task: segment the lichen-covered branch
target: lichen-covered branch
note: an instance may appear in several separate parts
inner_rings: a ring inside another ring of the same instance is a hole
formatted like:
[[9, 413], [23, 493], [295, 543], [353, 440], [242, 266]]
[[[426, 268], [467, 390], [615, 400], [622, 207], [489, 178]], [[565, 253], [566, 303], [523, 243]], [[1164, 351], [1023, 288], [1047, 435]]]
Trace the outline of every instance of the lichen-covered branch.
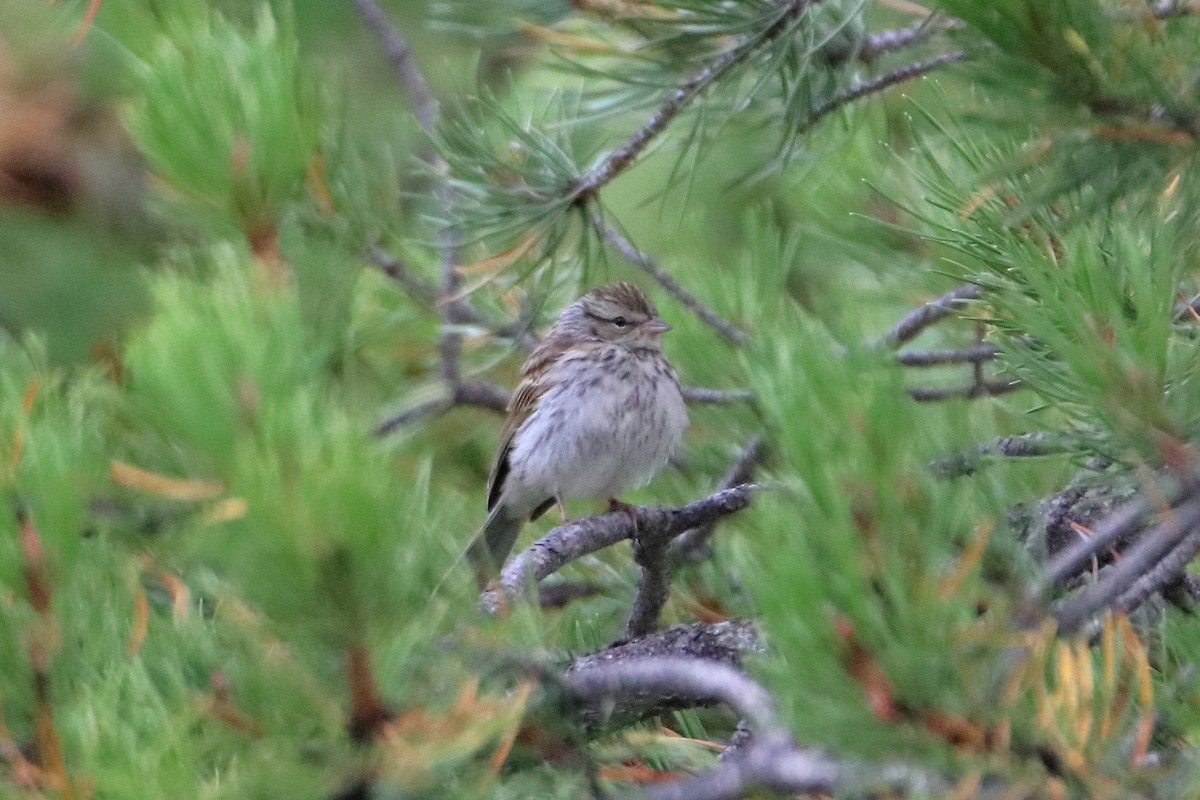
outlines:
[[511, 559], [501, 572], [498, 584], [488, 589], [481, 598], [480, 605], [484, 610], [494, 613], [504, 605], [506, 597], [516, 597], [525, 593], [529, 588], [566, 565], [584, 556], [636, 536], [648, 542], [671, 539], [686, 530], [739, 511], [748, 506], [756, 486], [745, 484], [712, 495], [679, 508], [645, 505], [570, 521], [553, 529], [527, 549]]
[[[744, 620], [730, 620], [714, 623], [695, 623], [679, 625], [634, 639], [622, 641], [596, 652], [576, 658], [568, 669], [568, 673], [604, 668], [610, 665], [653, 658], [677, 658], [698, 659], [740, 669], [743, 655], [762, 651], [763, 646], [750, 623]], [[582, 703], [576, 712], [579, 720], [589, 729], [606, 723], [619, 724], [678, 709], [696, 707], [695, 698], [640, 693], [622, 698], [619, 705]]]

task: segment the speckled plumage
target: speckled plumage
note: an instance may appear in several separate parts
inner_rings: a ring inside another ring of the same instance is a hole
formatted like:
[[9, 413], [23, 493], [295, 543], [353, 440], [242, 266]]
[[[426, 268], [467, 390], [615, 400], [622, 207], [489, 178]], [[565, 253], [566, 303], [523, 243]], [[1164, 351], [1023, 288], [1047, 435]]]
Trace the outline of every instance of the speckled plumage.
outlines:
[[628, 489], [645, 484], [665, 465], [679, 443], [688, 418], [674, 373], [661, 350], [660, 334], [669, 328], [640, 289], [629, 283], [614, 283], [597, 288], [567, 307], [522, 368], [523, 381], [510, 402], [496, 461], [489, 481], [487, 522], [466, 553], [482, 581], [493, 574], [509, 553], [526, 517], [535, 518], [557, 501], [585, 497], [614, 498]]

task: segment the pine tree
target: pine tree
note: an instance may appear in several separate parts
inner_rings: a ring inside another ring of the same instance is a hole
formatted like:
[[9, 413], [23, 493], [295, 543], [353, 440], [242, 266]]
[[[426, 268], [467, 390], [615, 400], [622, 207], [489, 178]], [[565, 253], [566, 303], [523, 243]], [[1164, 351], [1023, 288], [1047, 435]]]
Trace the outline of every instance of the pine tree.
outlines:
[[[1200, 422], [1197, 275], [1200, 6], [1187, 0], [876, 0], [604, 0], [427, 4], [26, 0], [0, 7], [0, 478], [8, 503], [0, 529], [0, 786], [9, 797], [737, 798], [746, 796], [1191, 798], [1197, 794], [1197, 583], [1186, 568], [1200, 549]], [[483, 490], [503, 413], [523, 356], [565, 303], [606, 280], [637, 281], [673, 326], [664, 345], [684, 384], [692, 423], [672, 466], [610, 514], [583, 500], [528, 526], [500, 578], [479, 595], [460, 553], [483, 522]]]

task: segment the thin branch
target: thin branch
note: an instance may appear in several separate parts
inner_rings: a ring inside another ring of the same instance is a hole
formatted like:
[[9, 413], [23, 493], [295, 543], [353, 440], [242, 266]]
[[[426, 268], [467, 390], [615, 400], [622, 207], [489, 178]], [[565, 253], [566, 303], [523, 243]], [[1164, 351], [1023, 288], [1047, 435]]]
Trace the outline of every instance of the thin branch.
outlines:
[[728, 405], [742, 403], [752, 403], [756, 401], [756, 396], [753, 391], [736, 389], [731, 390], [700, 387], [686, 387], [681, 387], [681, 392], [686, 403], [690, 405]]
[[[394, 27], [374, 0], [351, 0], [367, 27], [375, 34], [388, 61], [396, 75], [423, 130], [430, 135], [434, 133], [439, 111], [437, 102], [424, 75], [412, 57], [410, 44]], [[459, 361], [463, 336], [457, 329], [458, 325], [473, 318], [473, 314], [465, 312], [463, 304], [457, 301], [461, 280], [457, 270], [458, 256], [457, 234], [448, 228], [439, 233], [440, 275], [434, 303], [441, 309], [441, 331], [439, 336], [440, 374], [452, 395], [456, 395], [462, 379]], [[437, 200], [443, 206], [449, 206], [451, 189], [444, 177], [433, 191]], [[435, 153], [431, 160], [438, 173], [444, 175], [446, 168], [444, 160]], [[425, 294], [425, 288], [407, 279], [403, 284], [411, 290]], [[389, 274], [403, 275], [394, 269]]]
[[437, 286], [420, 276], [413, 274], [409, 267], [397, 258], [376, 246], [372, 246], [367, 251], [367, 256], [382, 272], [401, 286], [414, 300], [431, 305], [437, 301]]
[[539, 582], [574, 560], [637, 535], [649, 543], [658, 539], [669, 540], [686, 530], [739, 511], [748, 506], [755, 487], [752, 483], [721, 491], [682, 507], [673, 509], [660, 506], [631, 506], [628, 511], [611, 512], [570, 521], [553, 529], [526, 550], [512, 558], [503, 569], [498, 583], [483, 593], [479, 605], [486, 611], [494, 613], [504, 606], [506, 597], [516, 597], [524, 594], [530, 585]]
[[563, 608], [577, 600], [595, 596], [603, 591], [603, 587], [595, 583], [576, 581], [559, 581], [543, 584], [539, 587], [538, 600], [538, 607], [544, 610], [555, 610]]
[[[707, 557], [710, 541], [718, 522], [714, 520], [683, 532], [671, 543], [668, 556], [670, 562], [674, 567], [686, 562], [697, 561]], [[762, 436], [755, 436], [744, 447], [736, 460], [722, 478], [717, 488], [721, 490], [731, 488], [752, 481], [755, 469], [761, 464], [766, 452], [765, 442]]]
[[858, 55], [859, 59], [869, 63], [881, 56], [923, 43], [939, 33], [960, 30], [966, 27], [962, 21], [935, 13], [907, 28], [877, 32], [868, 36]]
[[629, 261], [652, 277], [683, 305], [690, 310], [703, 322], [728, 341], [736, 345], [743, 345], [749, 341], [749, 335], [705, 305], [678, 282], [650, 256], [642, 251], [617, 228], [606, 221], [594, 209], [590, 219], [592, 224], [610, 244]]
[[480, 381], [462, 381], [452, 391], [441, 396], [418, 404], [379, 423], [373, 431], [375, 436], [384, 436], [400, 428], [430, 417], [439, 416], [458, 406], [476, 407], [502, 414], [506, 413], [509, 394], [500, 387]]
[[351, 0], [364, 22], [378, 39], [384, 55], [404, 90], [419, 122], [426, 131], [431, 131], [436, 123], [438, 112], [438, 105], [423, 74], [412, 57], [410, 47], [406, 39], [398, 33], [385, 14], [373, 0]]
[[1046, 456], [1069, 452], [1067, 441], [1059, 434], [1052, 432], [1033, 432], [1024, 434], [1001, 437], [977, 444], [969, 450], [939, 458], [929, 465], [930, 471], [939, 477], [959, 477], [974, 474], [981, 461], [997, 456], [1017, 458]]
[[[532, 350], [537, 341], [530, 331], [530, 321], [524, 314], [509, 322], [501, 322], [479, 311], [465, 298], [457, 298], [450, 301], [455, 307], [455, 316], [459, 325], [475, 325], [500, 338], [512, 340], [524, 350]], [[378, 247], [370, 247], [366, 256], [386, 275], [395, 281], [413, 300], [433, 308], [439, 304], [439, 288], [434, 282], [413, 273], [411, 269], [399, 259]]]
[[1088, 109], [1098, 117], [1134, 118], [1141, 122], [1166, 126], [1169, 131], [1186, 135], [1191, 141], [1200, 138], [1200, 117], [1179, 106], [1144, 102], [1139, 99], [1117, 96], [1101, 96], [1090, 99], [1086, 104]]
[[892, 348], [896, 348], [918, 336], [921, 332], [949, 316], [968, 301], [978, 298], [982, 292], [981, 287], [975, 284], [964, 284], [913, 310], [897, 323], [882, 339], [881, 343]]
[[917, 402], [935, 402], [952, 399], [970, 399], [986, 396], [993, 396], [1002, 395], [1020, 389], [1024, 385], [1017, 379], [989, 379], [981, 382], [975, 382], [970, 385], [961, 387], [911, 387], [906, 390], [909, 396]]
[[653, 787], [644, 795], [649, 800], [736, 800], [759, 788], [771, 788], [783, 794], [827, 795], [846, 778], [846, 767], [815, 751], [783, 746], [767, 748], [759, 742], [744, 747], [740, 756], [722, 762], [712, 769], [691, 777]]
[[882, 56], [924, 43], [937, 34], [952, 30], [960, 29], [965, 26], [960, 20], [944, 17], [936, 18], [932, 15], [906, 28], [887, 30], [869, 34], [859, 43], [840, 44], [822, 49], [822, 54], [831, 66], [840, 66], [853, 58], [866, 64], [871, 64]]
[[628, 140], [580, 177], [570, 188], [570, 195], [577, 203], [586, 203], [602, 188], [627, 169], [660, 134], [670, 125], [683, 109], [731, 69], [747, 60], [755, 51], [786, 33], [805, 10], [822, 0], [788, 0], [774, 23], [761, 32], [744, 38], [720, 54], [682, 83], [654, 113]]
[[826, 101], [816, 108], [805, 122], [804, 127], [811, 127], [822, 118], [864, 97], [884, 91], [896, 85], [918, 78], [952, 63], [963, 61], [969, 59], [969, 54], [964, 51], [951, 51], [898, 67], [874, 77], [857, 82], [846, 91]]
[[432, 416], [438, 416], [450, 410], [454, 405], [453, 398], [447, 394], [440, 397], [420, 403], [398, 414], [392, 416], [377, 424], [373, 431], [374, 436], [381, 437], [389, 434], [403, 427]]
[[[499, 413], [505, 413], [510, 394], [502, 387], [482, 381], [462, 380], [458, 385], [436, 398], [422, 402], [379, 423], [374, 430], [375, 436], [382, 436], [401, 428], [433, 416], [438, 416], [460, 406], [476, 407]], [[682, 387], [681, 392], [688, 405], [726, 405], [755, 401], [755, 394], [747, 390], [724, 390], [699, 387]]]
[[996, 359], [998, 348], [989, 344], [977, 344], [970, 347], [946, 350], [910, 351], [897, 354], [897, 362], [903, 366], [921, 368], [964, 363], [978, 364]]
[[590, 706], [612, 708], [632, 702], [638, 705], [645, 705], [645, 698], [650, 697], [686, 703], [691, 706], [716, 702], [723, 702], [749, 723], [755, 733], [782, 732], [783, 727], [770, 696], [764, 689], [738, 670], [720, 661], [674, 656], [663, 656], [604, 662], [567, 671], [562, 680], [578, 700]]
[[465, 381], [456, 385], [452, 400], [455, 405], [463, 405], [486, 409], [503, 415], [507, 410], [510, 394], [502, 388], [489, 383], [478, 381]]

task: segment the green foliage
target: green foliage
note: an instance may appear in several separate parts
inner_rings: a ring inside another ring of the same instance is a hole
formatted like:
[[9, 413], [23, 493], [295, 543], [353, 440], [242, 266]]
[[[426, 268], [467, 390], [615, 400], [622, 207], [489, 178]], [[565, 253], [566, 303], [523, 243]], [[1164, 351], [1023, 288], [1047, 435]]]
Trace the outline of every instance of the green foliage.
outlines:
[[[997, 167], [1021, 173], [1031, 164], [1046, 165], [1041, 181], [1021, 199], [1023, 210], [1033, 210], [1071, 193], [1082, 194], [1081, 214], [1097, 211], [1120, 198], [1134, 198], [1146, 203], [1169, 189], [1177, 176], [1193, 168], [1200, 125], [1200, 107], [1191, 73], [1182, 65], [1194, 63], [1200, 54], [1190, 18], [1155, 20], [1147, 4], [1078, 0], [1044, 3], [1022, 0], [981, 3], [948, 0], [938, 5], [968, 23], [963, 41], [978, 57], [969, 68], [969, 75], [987, 92], [963, 116], [1016, 131], [1027, 124], [1033, 132], [1019, 159]], [[1181, 185], [1177, 196], [1188, 216], [1197, 214], [1195, 186]]]
[[[773, 653], [758, 665], [786, 703], [800, 738], [878, 760], [890, 754], [946, 751], [931, 732], [920, 730], [920, 709], [936, 708], [983, 721], [990, 717], [988, 657], [996, 647], [962, 641], [963, 633], [978, 623], [971, 597], [1002, 618], [1005, 602], [982, 586], [976, 571], [959, 574], [960, 548], [988, 531], [975, 529], [983, 518], [975, 505], [967, 486], [937, 482], [924, 465], [964, 431], [921, 420], [911, 405], [897, 402], [902, 386], [898, 369], [871, 352], [847, 352], [813, 321], [786, 314], [784, 324], [806, 343], [800, 348], [781, 342], [763, 348], [750, 372], [779, 441], [778, 485], [763, 496], [760, 533], [741, 545], [745, 573], [758, 576], [750, 587]], [[836, 431], [789, 424], [793, 419], [842, 419]], [[855, 672], [874, 659], [884, 686]], [[900, 724], [878, 727], [881, 717]], [[862, 735], [869, 728], [878, 728], [878, 735]]]
[[[17, 136], [0, 129], [0, 371], [0, 735], [0, 794], [54, 795], [58, 774], [21, 786], [15, 747], [46, 766], [52, 748], [38, 715], [49, 712], [75, 797], [346, 797], [367, 786], [379, 797], [554, 798], [626, 790], [642, 769], [705, 771], [734, 723], [720, 710], [691, 711], [592, 737], [573, 724], [555, 677], [572, 655], [594, 652], [621, 637], [639, 574], [620, 547], [570, 565], [564, 577], [591, 581], [601, 593], [553, 613], [519, 603], [485, 620], [459, 553], [483, 520], [483, 490], [500, 418], [464, 407], [376, 438], [371, 432], [388, 414], [445, 395], [438, 336], [461, 333], [463, 376], [511, 386], [521, 355], [486, 323], [530, 314], [534, 332], [582, 286], [630, 277], [646, 286], [673, 327], [664, 344], [686, 385], [754, 390], [754, 404], [695, 406], [680, 463], [625, 500], [675, 505], [711, 490], [745, 441], [765, 430], [770, 454], [753, 507], [721, 525], [712, 558], [676, 574], [664, 623], [725, 611], [754, 619], [767, 645], [749, 667], [771, 691], [798, 741], [873, 769], [890, 763], [951, 776], [956, 798], [997, 785], [1013, 796], [1190, 798], [1196, 786], [1195, 621], [1168, 609], [1154, 625], [1110, 619], [1096, 649], [1027, 624], [1024, 592], [1037, 567], [1026, 527], [1065, 484], [1105, 481], [1126, 492], [1200, 439], [1195, 323], [1177, 301], [1195, 293], [1196, 19], [1154, 16], [1148, 5], [1091, 0], [940, 2], [941, 14], [915, 30], [894, 4], [677, 1], [391, 5], [444, 107], [437, 131], [424, 136], [349, 3], [106, 1], [78, 51], [69, 45], [86, 2], [0, 7], [0, 97], [33, 119], [49, 87], [65, 87], [47, 136], [77, 182], [59, 207], [27, 202], [6, 183]], [[971, 381], [970, 367], [946, 367], [929, 380], [872, 343], [905, 311], [950, 287], [949, 278], [977, 283], [985, 295], [912, 346], [953, 347], [994, 343], [1001, 353], [981, 370], [1019, 377], [1028, 392], [927, 405], [910, 403], [906, 388]], [[749, 346], [732, 345], [603, 242], [590, 213], [621, 230], [703, 303], [751, 334]], [[952, 46], [969, 54], [962, 71], [826, 121], [846, 97], [896, 67]], [[985, 440], [1039, 430], [1062, 451], [946, 481], [928, 465]], [[594, 192], [578, 186], [683, 86], [679, 117]], [[443, 329], [430, 298], [447, 242], [457, 247], [462, 292], [479, 317]], [[397, 257], [413, 290], [407, 295], [363, 258], [378, 245]], [[877, 30], [920, 33], [912, 48], [865, 53]], [[356, 744], [346, 731], [380, 710], [391, 715], [372, 741]], [[481, 100], [445, 96], [473, 83]], [[556, 524], [538, 520], [521, 542]]]
[[306, 171], [315, 155], [319, 134], [313, 77], [303, 69], [295, 39], [264, 6], [252, 36], [200, 5], [173, 6], [161, 22], [167, 34], [137, 67], [144, 98], [130, 119], [130, 127], [139, 139], [151, 164], [174, 189], [200, 210], [251, 234], [271, 225], [283, 207], [303, 193]]

